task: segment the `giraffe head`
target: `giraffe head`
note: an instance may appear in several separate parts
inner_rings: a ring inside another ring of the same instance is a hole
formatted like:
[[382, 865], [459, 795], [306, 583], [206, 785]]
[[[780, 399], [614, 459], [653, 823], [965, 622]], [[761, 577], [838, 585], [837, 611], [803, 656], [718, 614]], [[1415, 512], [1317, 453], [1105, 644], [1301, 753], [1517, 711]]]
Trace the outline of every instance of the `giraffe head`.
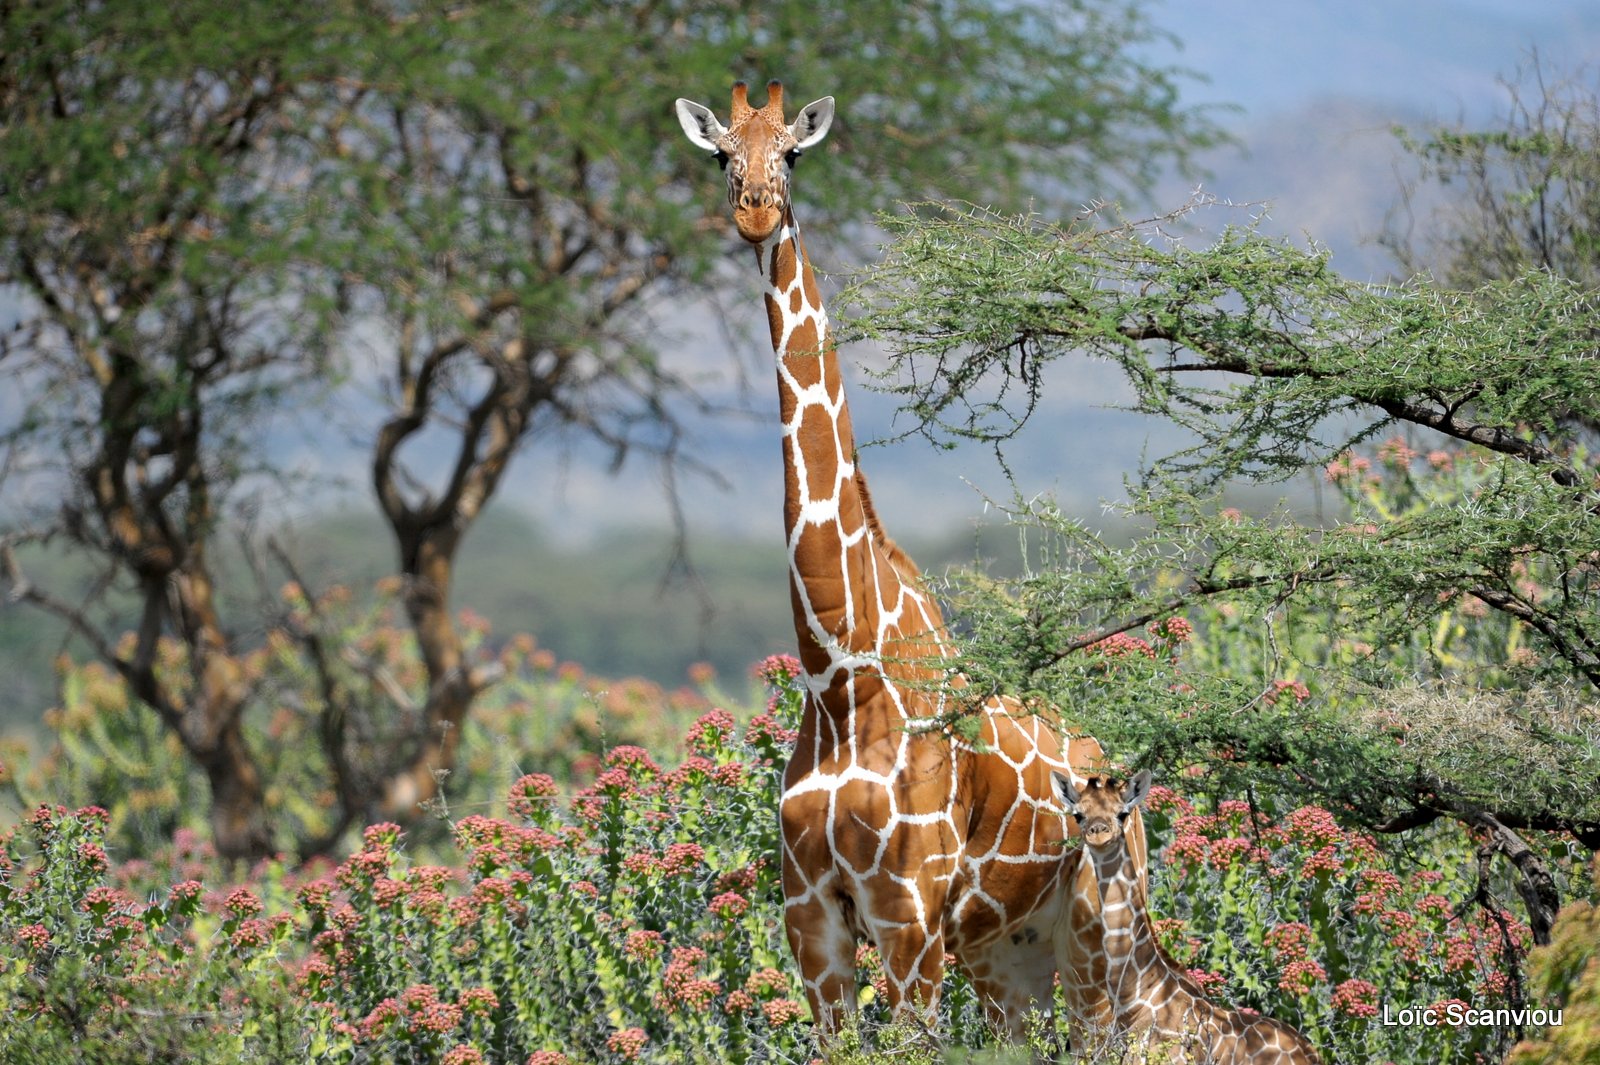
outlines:
[[1066, 812], [1075, 818], [1086, 845], [1099, 852], [1121, 843], [1128, 817], [1147, 798], [1151, 781], [1151, 771], [1145, 770], [1124, 783], [1102, 776], [1088, 777], [1082, 791], [1074, 783], [1070, 776], [1057, 772], [1053, 774], [1058, 795]]
[[834, 97], [825, 97], [803, 107], [793, 123], [785, 125], [781, 83], [775, 80], [768, 83], [767, 103], [758, 110], [748, 103], [746, 82], [734, 83], [730, 126], [724, 127], [709, 108], [684, 98], [676, 101], [676, 114], [690, 142], [711, 153], [726, 171], [729, 198], [739, 236], [753, 244], [762, 244], [777, 231], [789, 205], [789, 174], [802, 152], [825, 139], [834, 115]]

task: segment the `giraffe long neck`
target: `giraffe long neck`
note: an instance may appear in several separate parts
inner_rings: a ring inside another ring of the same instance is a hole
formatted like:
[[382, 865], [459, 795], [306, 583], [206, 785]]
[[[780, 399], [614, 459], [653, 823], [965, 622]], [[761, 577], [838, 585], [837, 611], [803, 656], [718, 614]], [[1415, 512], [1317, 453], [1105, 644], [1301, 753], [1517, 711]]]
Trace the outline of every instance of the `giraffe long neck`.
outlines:
[[1103, 946], [1106, 957], [1106, 977], [1111, 1000], [1118, 1005], [1118, 1013], [1127, 1013], [1127, 1007], [1145, 1004], [1157, 999], [1169, 1000], [1173, 994], [1188, 996], [1156, 942], [1145, 904], [1145, 894], [1140, 882], [1139, 868], [1131, 855], [1125, 834], [1116, 846], [1105, 850], [1091, 850], [1100, 898]]
[[765, 300], [775, 350], [785, 473], [784, 514], [795, 622], [803, 664], [819, 692], [841, 684], [864, 665], [878, 666], [885, 674], [926, 675], [926, 669], [907, 664], [943, 653], [942, 620], [936, 603], [919, 589], [915, 563], [883, 533], [856, 461], [854, 436], [839, 362], [821, 297], [791, 210], [777, 233], [760, 251], [769, 286]]

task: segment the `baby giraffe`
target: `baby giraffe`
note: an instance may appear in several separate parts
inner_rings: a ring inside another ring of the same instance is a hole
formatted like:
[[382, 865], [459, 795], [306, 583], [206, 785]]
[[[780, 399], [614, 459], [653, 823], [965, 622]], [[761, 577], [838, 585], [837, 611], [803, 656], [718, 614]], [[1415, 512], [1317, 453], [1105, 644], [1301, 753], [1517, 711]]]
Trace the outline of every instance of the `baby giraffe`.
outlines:
[[1146, 799], [1151, 779], [1148, 769], [1123, 785], [1104, 777], [1089, 777], [1081, 794], [1066, 774], [1053, 774], [1065, 811], [1076, 819], [1085, 845], [1079, 859], [1092, 861], [1099, 894], [1101, 957], [1093, 959], [1094, 975], [1103, 975], [1110, 1022], [1092, 1036], [1112, 1043], [1142, 1043], [1159, 1060], [1207, 1065], [1316, 1065], [1320, 1061], [1310, 1044], [1293, 1028], [1267, 1017], [1228, 1009], [1207, 1000], [1198, 985], [1167, 956], [1155, 939], [1135, 866], [1125, 842], [1124, 826], [1131, 813]]

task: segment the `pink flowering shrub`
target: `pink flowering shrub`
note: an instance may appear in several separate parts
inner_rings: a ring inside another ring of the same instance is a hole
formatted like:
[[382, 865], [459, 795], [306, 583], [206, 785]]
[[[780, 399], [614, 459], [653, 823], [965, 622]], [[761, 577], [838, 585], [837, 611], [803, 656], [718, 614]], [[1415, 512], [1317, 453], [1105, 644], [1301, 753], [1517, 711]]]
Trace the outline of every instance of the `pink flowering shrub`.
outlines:
[[813, 1053], [802, 993], [789, 972], [777, 874], [776, 793], [788, 742], [799, 715], [799, 697], [780, 661], [769, 665], [770, 697], [762, 722], [740, 729], [733, 714], [710, 708], [685, 729], [685, 756], [675, 766], [639, 744], [612, 747], [597, 760], [590, 781], [562, 800], [550, 778], [524, 774], [511, 785], [504, 817], [474, 812], [454, 820], [455, 865], [443, 867], [412, 862], [394, 832], [368, 830], [364, 846], [325, 878], [300, 887], [301, 945], [312, 957], [300, 974], [300, 994], [313, 1008], [316, 1041], [327, 1060], [437, 1061], [475, 1049], [492, 1061], [634, 1061], [677, 1052], [732, 1061], [777, 1054], [804, 1060]]
[[[193, 832], [124, 862], [108, 834], [113, 818], [100, 808], [38, 807], [0, 845], [0, 996], [0, 1060], [59, 1060], [75, 1038], [137, 1038], [159, 1049], [155, 1060], [310, 1060], [334, 1065], [520, 1063], [535, 1065], [681, 1060], [810, 1060], [817, 1054], [783, 932], [776, 811], [780, 775], [801, 709], [794, 660], [778, 656], [761, 664], [769, 700], [754, 719], [709, 707], [685, 725], [678, 759], [659, 746], [625, 743], [602, 753], [579, 780], [517, 769], [502, 775], [499, 804], [467, 790], [440, 829], [404, 832], [392, 823], [368, 826], [342, 862], [268, 863], [227, 876]], [[1383, 1005], [1503, 1001], [1527, 933], [1513, 917], [1469, 907], [1471, 848], [1444, 833], [1412, 837], [1413, 865], [1396, 867], [1378, 844], [1313, 806], [1268, 817], [1237, 797], [1215, 802], [1193, 796], [1210, 778], [1176, 778], [1152, 789], [1148, 816], [1155, 850], [1152, 908], [1160, 938], [1208, 994], [1300, 1025], [1332, 1061], [1465, 1061], [1493, 1049], [1496, 1031], [1382, 1027]], [[1130, 666], [1167, 661], [1192, 632], [1172, 618], [1097, 652], [1108, 674], [1128, 678]], [[941, 994], [941, 1034], [954, 1047], [992, 1044], [970, 984], [952, 971]], [[856, 960], [864, 1021], [886, 1022], [884, 970], [876, 949], [863, 945]], [[203, 1024], [169, 1024], [172, 1015], [208, 1018]]]
[[[619, 1062], [676, 1054], [740, 1062], [754, 1056], [807, 1060], [814, 1053], [800, 987], [789, 974], [777, 869], [776, 789], [801, 708], [790, 659], [775, 657], [761, 666], [769, 697], [757, 723], [741, 728], [734, 714], [708, 706], [680, 728], [686, 755], [675, 765], [660, 760], [661, 745], [621, 744], [602, 753], [584, 783], [536, 772], [504, 775], [504, 816], [473, 810], [450, 818], [450, 832], [422, 831], [420, 844], [392, 823], [366, 827], [356, 850], [336, 865], [264, 863], [233, 883], [191, 832], [118, 865], [105, 846], [111, 817], [101, 808], [40, 807], [0, 843], [0, 956], [20, 958], [20, 968], [0, 971], [0, 1059], [55, 1060], [48, 1037], [68, 1044], [77, 1032], [158, 1031], [177, 1060], [237, 1061], [288, 1058], [334, 1063]], [[214, 1025], [171, 1025], [154, 1019], [177, 1014], [215, 1017]]]
[[[275, 1042], [296, 1040], [304, 1028], [304, 1016], [286, 997], [275, 955], [292, 933], [293, 919], [282, 913], [263, 919], [255, 893], [240, 890], [220, 899], [214, 912], [206, 912], [203, 887], [196, 881], [180, 882], [154, 896], [120, 888], [104, 844], [109, 817], [101, 807], [39, 806], [0, 839], [0, 1061], [112, 1060], [94, 1056], [96, 1047], [136, 1046], [153, 1060], [243, 1061]], [[246, 1003], [261, 1013], [249, 1025], [171, 1023], [172, 1014], [237, 1015]]]
[[1508, 962], [1514, 968], [1531, 942], [1525, 925], [1511, 912], [1486, 913], [1471, 901], [1474, 881], [1459, 874], [1469, 852], [1462, 837], [1441, 831], [1412, 840], [1413, 866], [1401, 877], [1373, 837], [1342, 828], [1329, 811], [1307, 805], [1274, 818], [1237, 799], [1213, 804], [1210, 813], [1166, 789], [1156, 788], [1150, 801], [1147, 822], [1160, 850], [1153, 855], [1152, 913], [1163, 945], [1217, 1000], [1257, 1010], [1296, 1025], [1321, 1048], [1325, 1061], [1465, 1061], [1498, 1059], [1510, 1032], [1489, 1027], [1465, 1029], [1383, 1026], [1383, 1005], [1392, 1011], [1458, 998], [1483, 1007], [1507, 1002]]

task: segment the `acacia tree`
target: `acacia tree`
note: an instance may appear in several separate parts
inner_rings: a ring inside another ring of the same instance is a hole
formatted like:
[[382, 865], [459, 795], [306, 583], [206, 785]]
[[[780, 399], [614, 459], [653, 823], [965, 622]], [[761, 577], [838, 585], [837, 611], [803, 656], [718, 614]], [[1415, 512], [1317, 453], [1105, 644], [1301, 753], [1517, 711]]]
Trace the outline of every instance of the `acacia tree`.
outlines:
[[[1129, 48], [1157, 36], [1133, 5], [790, 4], [753, 16], [720, 2], [611, 4], [477, 2], [445, 8], [363, 1], [324, 8], [194, 1], [157, 12], [62, 2], [0, 8], [0, 196], [5, 222], [0, 278], [21, 297], [21, 323], [4, 352], [9, 377], [29, 399], [7, 410], [7, 463], [34, 465], [5, 484], [17, 506], [4, 569], [10, 597], [60, 615], [178, 733], [211, 782], [218, 849], [245, 858], [273, 847], [244, 721], [252, 704], [252, 677], [238, 666], [252, 629], [299, 641], [317, 668], [315, 699], [337, 811], [313, 851], [368, 813], [407, 818], [435, 792], [473, 698], [496, 674], [469, 656], [448, 607], [459, 545], [530, 433], [564, 426], [613, 446], [676, 454], [678, 405], [695, 396], [664, 368], [648, 315], [655, 302], [708, 292], [722, 262], [705, 187], [720, 176], [677, 152], [669, 103], [676, 96], [722, 94], [734, 77], [802, 70], [808, 87], [851, 101], [829, 149], [849, 154], [852, 165], [818, 168], [816, 225], [845, 230], [887, 199], [983, 188], [1019, 203], [1043, 174], [1064, 193], [1091, 180], [1139, 190], [1159, 166], [1218, 139], [1207, 119], [1176, 104], [1177, 73], [1132, 60]], [[372, 488], [395, 537], [404, 600], [428, 678], [423, 691], [405, 691], [334, 637], [315, 609], [269, 610], [223, 594], [212, 548], [273, 469], [264, 440], [273, 415], [352, 394], [314, 386], [333, 370], [379, 388], [388, 411], [370, 426]], [[12, 544], [54, 535], [100, 561], [103, 587], [132, 591], [140, 620], [132, 642], [118, 642], [114, 618], [30, 583]], [[68, 498], [21, 506], [28, 484]], [[177, 638], [181, 669], [159, 659], [162, 638]], [[371, 366], [346, 355], [356, 337]], [[845, 28], [862, 50], [835, 47]]]
[[[988, 686], [1032, 692], [1066, 707], [1127, 754], [1177, 770], [1202, 765], [1220, 790], [1261, 787], [1328, 804], [1373, 828], [1394, 832], [1448, 817], [1486, 833], [1515, 867], [1536, 937], [1545, 939], [1560, 898], [1544, 859], [1518, 833], [1547, 829], [1600, 848], [1600, 586], [1600, 473], [1586, 428], [1600, 415], [1600, 308], [1584, 285], [1540, 270], [1454, 292], [1418, 282], [1380, 288], [1338, 276], [1325, 253], [1234, 227], [1201, 248], [1173, 237], [1177, 219], [1059, 226], [977, 210], [892, 219], [895, 242], [863, 281], [872, 300], [855, 327], [893, 345], [889, 384], [926, 434], [1006, 441], [1019, 431], [1047, 388], [1049, 362], [1098, 357], [1122, 367], [1139, 410], [1184, 427], [1196, 442], [1154, 463], [1129, 485], [1128, 511], [1151, 530], [1119, 549], [1045, 503], [1018, 509], [1035, 549], [1020, 580], [958, 577], [949, 589], [970, 625], [970, 671]], [[1124, 635], [1187, 610], [1219, 627], [1252, 618], [1261, 652], [1233, 662], [1198, 655], [1178, 676]], [[1253, 518], [1222, 504], [1218, 488], [1235, 479], [1279, 480], [1310, 467], [1347, 491], [1348, 511], [1337, 524], [1299, 522], [1286, 511]], [[1353, 449], [1404, 429], [1417, 435], [1387, 444], [1385, 475]], [[1434, 451], [1431, 473], [1419, 469], [1418, 451]]]
[[[0, 354], [7, 375], [6, 488], [46, 499], [0, 547], [9, 597], [59, 616], [161, 718], [205, 775], [213, 795], [212, 827], [222, 853], [253, 856], [270, 848], [262, 781], [241, 724], [252, 693], [235, 633], [225, 619], [213, 549], [217, 531], [243, 487], [265, 472], [252, 452], [259, 421], [323, 369], [309, 336], [321, 311], [294, 263], [310, 234], [268, 194], [275, 177], [249, 162], [303, 104], [287, 23], [293, 6], [266, 2], [191, 11], [186, 24], [135, 6], [5, 5], [0, 22], [0, 279], [22, 303]], [[60, 537], [97, 560], [103, 585], [120, 584], [133, 594], [138, 620], [132, 638], [119, 641], [91, 602], [74, 601], [30, 582], [17, 563], [17, 542]], [[158, 643], [170, 633], [188, 650], [181, 669], [162, 669]]]

